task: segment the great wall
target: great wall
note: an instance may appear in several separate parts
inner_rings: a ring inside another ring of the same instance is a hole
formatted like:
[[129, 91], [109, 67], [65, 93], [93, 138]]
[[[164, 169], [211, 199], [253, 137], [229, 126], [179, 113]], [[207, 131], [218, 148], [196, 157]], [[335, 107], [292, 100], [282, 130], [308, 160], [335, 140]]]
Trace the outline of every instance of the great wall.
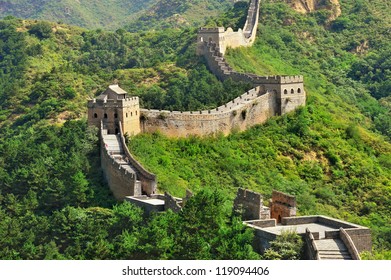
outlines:
[[[132, 156], [127, 147], [124, 135], [135, 135], [143, 133], [159, 132], [170, 137], [186, 137], [192, 135], [204, 136], [218, 133], [229, 134], [233, 129], [242, 131], [252, 126], [263, 123], [270, 117], [286, 114], [305, 104], [306, 98], [302, 76], [262, 76], [234, 71], [224, 59], [224, 54], [228, 48], [245, 47], [250, 46], [255, 42], [259, 16], [260, 0], [250, 0], [246, 23], [243, 28], [235, 32], [230, 28], [200, 28], [198, 32], [197, 45], [197, 54], [204, 56], [209, 69], [222, 81], [229, 79], [251, 83], [254, 88], [231, 101], [212, 110], [186, 112], [142, 109], [139, 105], [139, 97], [129, 97], [127, 93], [117, 85], [111, 85], [100, 95], [88, 102], [88, 124], [100, 128], [101, 154], [101, 166], [106, 180], [116, 199], [128, 201], [143, 208], [146, 214], [155, 211], [163, 211], [170, 209], [176, 212], [180, 210], [191, 195], [189, 191], [184, 199], [176, 198], [167, 193], [163, 195], [157, 193], [157, 176], [149, 172]], [[261, 253], [268, 247], [269, 242], [281, 233], [281, 227], [292, 225], [300, 225], [306, 230], [301, 233], [306, 243], [308, 259], [321, 259], [319, 246], [325, 243], [325, 248], [331, 248], [331, 255], [326, 254], [323, 258], [352, 259], [359, 259], [358, 253], [365, 250], [371, 250], [371, 238], [369, 229], [322, 216], [296, 217], [296, 202], [294, 197], [275, 192], [269, 208], [262, 205], [262, 195], [245, 190], [239, 189], [234, 205], [243, 209], [243, 219], [248, 226], [255, 229], [255, 248]], [[319, 228], [327, 238], [320, 238]], [[311, 232], [311, 227], [316, 230]]]

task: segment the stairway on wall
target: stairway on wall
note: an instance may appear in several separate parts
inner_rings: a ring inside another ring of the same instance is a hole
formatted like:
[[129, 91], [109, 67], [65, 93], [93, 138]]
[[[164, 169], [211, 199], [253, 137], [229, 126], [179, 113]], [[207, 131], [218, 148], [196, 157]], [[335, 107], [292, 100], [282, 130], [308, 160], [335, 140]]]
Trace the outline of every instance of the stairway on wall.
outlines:
[[341, 239], [337, 238], [331, 238], [329, 239], [323, 239], [315, 240], [315, 243], [317, 248], [319, 252], [320, 259], [323, 260], [352, 260], [352, 258], [347, 248]]
[[124, 155], [124, 151], [120, 141], [119, 135], [111, 134], [106, 134], [108, 135], [104, 135], [104, 139], [103, 139], [106, 146], [107, 151], [111, 154], [114, 155]]
[[103, 141], [107, 151], [114, 159], [117, 162], [128, 172], [131, 173], [136, 174], [136, 170], [130, 165], [126, 159], [126, 156], [123, 148], [121, 143], [120, 136], [117, 134], [104, 134], [103, 137]]

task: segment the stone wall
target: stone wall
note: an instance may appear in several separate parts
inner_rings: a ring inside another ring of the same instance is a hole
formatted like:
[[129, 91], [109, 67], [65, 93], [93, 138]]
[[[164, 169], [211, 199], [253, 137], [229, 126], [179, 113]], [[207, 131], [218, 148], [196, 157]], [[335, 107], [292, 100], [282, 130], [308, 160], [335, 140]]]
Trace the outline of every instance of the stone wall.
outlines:
[[353, 241], [349, 235], [347, 233], [345, 229], [341, 228], [340, 231], [340, 238], [343, 242], [348, 250], [353, 260], [360, 260], [359, 252], [358, 251]]
[[281, 224], [284, 225], [294, 225], [305, 224], [314, 223], [318, 222], [318, 216], [304, 216], [300, 217], [288, 217], [282, 218]]
[[165, 200], [164, 209], [166, 211], [170, 209], [174, 212], [176, 213], [181, 211], [182, 207], [177, 199], [168, 193], [166, 192], [164, 196], [164, 202]]
[[263, 229], [254, 225], [247, 223], [246, 224], [247, 226], [254, 229], [254, 233], [253, 248], [258, 253], [262, 254], [264, 253], [266, 249], [270, 248], [270, 242], [276, 239], [277, 235], [263, 230]]
[[242, 211], [242, 216], [243, 220], [254, 220], [261, 219], [261, 213], [263, 209], [262, 196], [258, 193], [240, 188], [239, 187], [236, 197], [234, 201], [234, 210], [237, 211]]
[[[128, 172], [117, 162], [113, 156], [109, 154], [105, 148], [105, 144], [101, 143], [101, 166], [104, 173], [104, 176], [114, 196], [118, 200], [123, 200], [127, 196], [132, 196], [141, 195], [141, 183], [137, 179], [136, 174]], [[101, 134], [101, 137], [101, 141], [103, 142], [103, 138]], [[106, 131], [101, 130], [102, 134]]]
[[272, 218], [276, 219], [279, 224], [283, 218], [296, 216], [296, 199], [295, 197], [281, 192], [275, 191], [273, 191], [272, 195], [272, 199], [270, 207], [271, 217]]
[[276, 220], [274, 219], [260, 219], [262, 220], [246, 221], [246, 224], [250, 224], [255, 226], [264, 228], [271, 227], [275, 227], [276, 225]]
[[204, 111], [185, 112], [171, 111], [148, 110], [144, 109], [141, 110], [141, 128], [142, 132], [152, 133], [158, 131], [170, 137], [186, 137], [192, 135], [197, 135], [202, 136], [220, 133], [227, 135], [234, 130], [243, 131], [254, 125], [263, 123], [271, 117], [276, 115], [277, 108], [275, 94], [269, 92], [262, 94], [259, 87], [248, 92], [226, 104], [212, 110]]
[[366, 251], [370, 252], [372, 249], [372, 240], [371, 233], [370, 229], [366, 228], [361, 228], [359, 229], [346, 229], [347, 234], [350, 236], [356, 248], [359, 253]]
[[141, 195], [143, 196], [131, 196], [125, 197], [125, 200], [129, 202], [134, 205], [143, 209], [144, 214], [143, 217], [146, 218], [150, 217], [151, 214], [155, 212], [161, 212], [165, 210], [164, 204], [162, 202], [161, 204], [149, 203], [149, 200], [154, 199], [163, 199], [165, 198], [159, 195], [154, 195], [150, 197], [145, 195]]
[[155, 194], [157, 191], [157, 182], [156, 175], [146, 170], [133, 156], [129, 151], [123, 134], [121, 121], [120, 123], [119, 121], [120, 134], [120, 138], [123, 149], [126, 156], [130, 165], [136, 170], [138, 179], [140, 180], [141, 184], [142, 193], [149, 195]]

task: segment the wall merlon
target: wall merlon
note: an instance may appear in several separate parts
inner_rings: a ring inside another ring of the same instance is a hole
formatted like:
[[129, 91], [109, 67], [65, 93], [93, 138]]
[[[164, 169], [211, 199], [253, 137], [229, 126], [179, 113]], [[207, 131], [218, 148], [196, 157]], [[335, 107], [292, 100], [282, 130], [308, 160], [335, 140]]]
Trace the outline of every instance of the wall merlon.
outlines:
[[202, 34], [203, 33], [208, 33], [223, 32], [225, 31], [225, 27], [214, 27], [210, 28], [204, 27], [200, 27], [198, 31]]

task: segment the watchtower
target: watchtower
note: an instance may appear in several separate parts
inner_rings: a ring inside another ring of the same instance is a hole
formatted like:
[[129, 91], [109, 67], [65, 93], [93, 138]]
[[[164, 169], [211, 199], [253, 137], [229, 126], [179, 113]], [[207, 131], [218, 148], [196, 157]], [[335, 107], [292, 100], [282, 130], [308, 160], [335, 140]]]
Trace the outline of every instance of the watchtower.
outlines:
[[304, 106], [306, 103], [306, 94], [304, 88], [303, 80], [303, 76], [279, 76], [278, 79], [280, 82], [280, 90], [278, 96], [279, 103], [280, 107], [280, 115], [288, 113], [295, 110], [300, 106]]
[[224, 34], [225, 32], [225, 28], [223, 27], [218, 27], [216, 28], [201, 28], [198, 30], [197, 49], [197, 55], [204, 55], [205, 53], [205, 43], [212, 43], [216, 44], [216, 47], [220, 53], [224, 55], [226, 49], [225, 42]]
[[104, 92], [94, 99], [88, 101], [88, 124], [93, 125], [99, 128], [102, 121], [109, 134], [115, 134], [119, 133], [119, 123], [121, 121], [123, 133], [127, 133], [130, 135], [135, 135], [140, 133], [140, 118], [139, 97], [127, 97], [127, 92], [125, 91], [117, 85], [110, 85]]

